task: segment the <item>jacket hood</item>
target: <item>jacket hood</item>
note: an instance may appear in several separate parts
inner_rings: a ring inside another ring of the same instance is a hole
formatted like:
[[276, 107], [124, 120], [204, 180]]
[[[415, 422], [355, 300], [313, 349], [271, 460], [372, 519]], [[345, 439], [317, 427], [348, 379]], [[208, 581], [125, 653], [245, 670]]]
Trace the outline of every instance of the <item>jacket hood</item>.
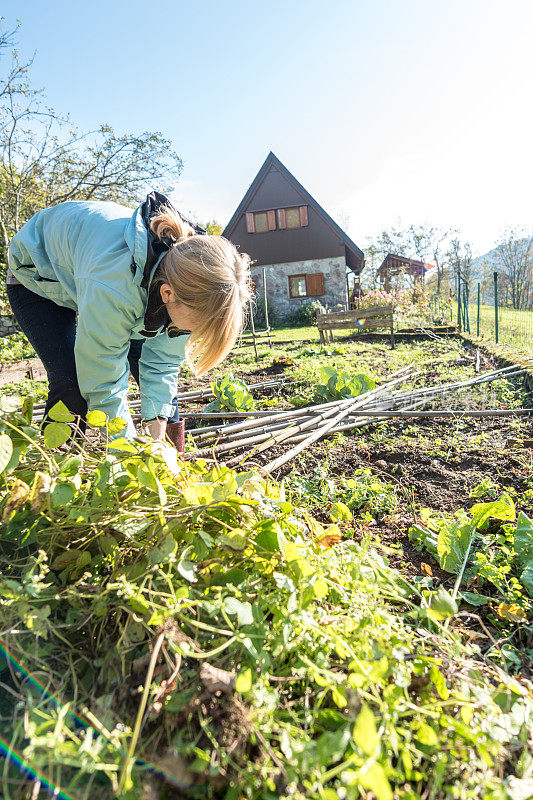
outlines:
[[150, 277], [153, 269], [163, 256], [173, 246], [173, 241], [168, 237], [157, 237], [150, 227], [151, 220], [160, 213], [162, 208], [170, 208], [198, 234], [206, 234], [206, 230], [198, 224], [193, 223], [182, 215], [165, 195], [156, 191], [152, 191], [138, 210], [145, 229], [147, 238], [146, 253], [146, 259], [143, 268], [143, 276], [140, 286], [147, 289], [150, 283]]
[[[167, 197], [159, 192], [153, 191], [147, 195], [146, 200], [135, 212], [135, 217], [139, 217], [146, 234], [146, 254], [140, 286], [148, 290], [148, 301], [144, 321], [144, 329], [140, 333], [147, 338], [154, 337], [161, 328], [167, 330], [172, 323], [166, 307], [162, 302], [158, 291], [158, 287], [153, 285], [158, 270], [154, 269], [168, 250], [172, 247], [173, 241], [168, 237], [157, 237], [150, 227], [151, 220], [160, 213], [162, 208], [170, 208], [198, 234], [206, 234], [206, 230], [199, 225], [188, 220], [175, 208]], [[167, 336], [173, 337], [190, 333], [190, 331], [182, 331], [172, 327]]]

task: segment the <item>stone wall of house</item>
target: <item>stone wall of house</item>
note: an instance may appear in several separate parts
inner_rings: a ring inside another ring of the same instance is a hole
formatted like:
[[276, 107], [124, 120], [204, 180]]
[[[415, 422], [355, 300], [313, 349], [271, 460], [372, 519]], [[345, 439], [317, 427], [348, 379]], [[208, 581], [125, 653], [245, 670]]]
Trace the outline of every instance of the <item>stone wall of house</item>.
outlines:
[[20, 329], [17, 324], [15, 320], [13, 315], [9, 314], [0, 314], [0, 337], [10, 336], [20, 331]]
[[[337, 306], [342, 306], [341, 310], [346, 308], [347, 299], [346, 278], [346, 263], [344, 257], [331, 257], [329, 258], [276, 264], [265, 266], [268, 304], [282, 318], [288, 316], [299, 307], [313, 301], [318, 301], [329, 310], [333, 310]], [[322, 272], [324, 276], [324, 295], [315, 297], [289, 298], [289, 276], [294, 275], [310, 274]], [[256, 296], [258, 304], [262, 306], [263, 290], [263, 266], [252, 267], [252, 275], [256, 288]]]

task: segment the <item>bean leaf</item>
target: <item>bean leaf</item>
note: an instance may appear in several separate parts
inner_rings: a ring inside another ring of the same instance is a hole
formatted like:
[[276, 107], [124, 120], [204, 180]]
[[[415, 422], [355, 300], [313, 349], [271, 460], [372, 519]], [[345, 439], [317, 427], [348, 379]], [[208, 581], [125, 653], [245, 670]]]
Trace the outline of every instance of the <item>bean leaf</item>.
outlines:
[[54, 421], [57, 422], [67, 423], [75, 421], [75, 416], [70, 412], [66, 406], [62, 401], [58, 401], [48, 412], [48, 417]]
[[247, 692], [251, 689], [252, 683], [252, 673], [250, 668], [248, 667], [238, 674], [235, 681], [235, 688], [237, 692], [243, 693]]
[[92, 427], [100, 428], [106, 426], [107, 417], [105, 413], [99, 410], [91, 410], [87, 415], [87, 423]]
[[3, 472], [9, 463], [11, 459], [13, 452], [13, 444], [11, 438], [6, 434], [0, 434], [0, 472]]
[[46, 447], [52, 449], [60, 446], [66, 443], [71, 436], [72, 432], [71, 428], [67, 424], [59, 422], [53, 422], [48, 424], [47, 424], [44, 430], [44, 442]]
[[238, 625], [241, 626], [252, 624], [253, 620], [252, 608], [249, 602], [242, 602], [234, 597], [229, 596], [224, 599], [224, 608], [228, 614], [237, 616]]
[[363, 704], [362, 708], [356, 720], [353, 732], [353, 738], [355, 742], [367, 756], [373, 755], [379, 740], [376, 727], [374, 715], [367, 704]]

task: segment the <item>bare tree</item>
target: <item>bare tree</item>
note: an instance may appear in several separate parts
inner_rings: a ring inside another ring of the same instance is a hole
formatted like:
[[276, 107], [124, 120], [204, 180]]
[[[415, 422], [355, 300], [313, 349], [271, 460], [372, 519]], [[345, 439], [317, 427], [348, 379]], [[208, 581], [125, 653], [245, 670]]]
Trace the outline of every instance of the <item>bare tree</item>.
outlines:
[[372, 290], [376, 289], [378, 286], [378, 271], [383, 259], [382, 254], [374, 244], [370, 244], [364, 251], [364, 268], [361, 274], [362, 283], [365, 289]]
[[[443, 282], [449, 271], [449, 264], [445, 248], [449, 245], [451, 237], [457, 232], [453, 229], [429, 226], [424, 224], [417, 225], [411, 224], [408, 228], [394, 227], [382, 231], [372, 244], [374, 258], [381, 258], [382, 262], [388, 254], [397, 255], [418, 260], [426, 263], [430, 262], [436, 264], [436, 272], [437, 292], [441, 291]], [[405, 273], [396, 274], [396, 282], [405, 281]], [[409, 276], [411, 284], [415, 284], [420, 279], [414, 276]]]
[[[11, 57], [10, 65], [6, 66], [4, 75], [0, 75], [0, 104], [3, 103], [4, 98], [9, 95], [18, 95], [26, 93], [36, 93], [38, 90], [31, 89], [27, 80], [27, 74], [33, 62], [33, 58], [25, 63], [20, 63], [16, 50], [10, 51], [9, 48], [15, 45], [15, 36], [20, 26], [19, 22], [12, 30], [8, 31], [4, 30], [0, 30], [0, 64]], [[4, 19], [0, 18], [0, 26]]]
[[440, 295], [443, 282], [450, 268], [445, 253], [445, 248], [455, 234], [457, 237], [457, 230], [450, 228], [443, 228], [424, 225], [412, 225], [408, 229], [406, 234], [409, 244], [409, 250], [417, 259], [426, 263], [434, 263], [436, 268], [436, 291]]
[[[30, 63], [21, 67], [10, 67], [0, 82], [0, 243], [5, 255], [11, 237], [37, 209], [67, 200], [106, 199], [134, 205], [147, 189], [156, 188], [164, 192], [174, 185], [182, 169], [182, 161], [172, 148], [171, 143], [158, 132], [145, 132], [139, 135], [117, 135], [109, 125], [100, 125], [96, 130], [81, 133], [70, 127], [68, 119], [45, 105], [43, 92], [30, 88], [26, 75]], [[3, 41], [0, 36], [0, 54]]]
[[521, 309], [527, 306], [530, 298], [533, 267], [533, 235], [527, 235], [524, 230], [516, 229], [508, 229], [503, 235], [495, 250], [495, 264], [499, 273], [502, 287], [508, 296], [509, 301], [514, 309]]
[[[405, 255], [407, 247], [405, 232], [399, 227], [392, 226], [391, 228], [382, 230], [378, 236], [373, 240], [365, 250], [365, 268], [362, 275], [365, 282], [365, 286], [372, 289], [377, 288], [381, 281], [379, 270], [380, 266], [389, 254], [396, 255]], [[395, 276], [396, 282], [400, 282], [402, 279], [403, 272]]]
[[408, 244], [406, 232], [399, 227], [392, 227], [389, 229], [384, 229], [380, 234], [375, 245], [384, 260], [388, 254], [407, 256]]
[[449, 248], [446, 254], [448, 264], [454, 276], [460, 274], [463, 281], [469, 286], [473, 278], [472, 255], [471, 245], [467, 242], [463, 243], [456, 235], [449, 243]]
[[348, 233], [351, 223], [351, 217], [344, 208], [340, 208], [335, 217], [337, 223], [344, 232]]

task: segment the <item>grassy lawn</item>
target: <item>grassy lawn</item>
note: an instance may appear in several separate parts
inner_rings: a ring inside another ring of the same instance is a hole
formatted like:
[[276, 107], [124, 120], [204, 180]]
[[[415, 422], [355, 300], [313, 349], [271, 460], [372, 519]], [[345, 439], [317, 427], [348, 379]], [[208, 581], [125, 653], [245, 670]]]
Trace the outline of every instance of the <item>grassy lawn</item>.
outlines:
[[[533, 352], [533, 311], [517, 310], [499, 307], [498, 314], [499, 343], [508, 345], [522, 351]], [[494, 306], [480, 305], [480, 337], [495, 340], [495, 317]], [[469, 304], [470, 333], [476, 335], [477, 330], [477, 305]]]

